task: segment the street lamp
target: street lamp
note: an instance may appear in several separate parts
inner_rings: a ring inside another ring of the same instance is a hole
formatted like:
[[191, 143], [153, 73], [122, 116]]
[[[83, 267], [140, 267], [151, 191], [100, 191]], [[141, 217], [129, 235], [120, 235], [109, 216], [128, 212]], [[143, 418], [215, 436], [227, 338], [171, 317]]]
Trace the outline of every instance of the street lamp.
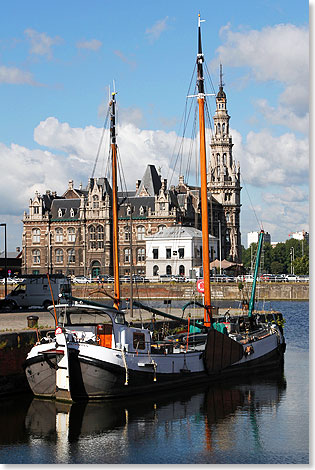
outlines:
[[0, 226], [3, 226], [5, 230], [5, 298], [7, 295], [7, 236], [6, 227], [6, 223], [0, 223]]

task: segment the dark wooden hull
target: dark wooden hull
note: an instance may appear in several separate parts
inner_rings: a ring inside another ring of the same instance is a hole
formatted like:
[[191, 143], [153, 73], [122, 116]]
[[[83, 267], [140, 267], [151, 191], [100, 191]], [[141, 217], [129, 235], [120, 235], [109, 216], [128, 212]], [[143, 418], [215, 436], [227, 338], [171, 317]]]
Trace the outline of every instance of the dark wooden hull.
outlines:
[[[70, 393], [73, 401], [93, 399], [99, 400], [109, 398], [129, 396], [168, 389], [182, 388], [189, 384], [210, 383], [223, 381], [236, 377], [251, 377], [265, 370], [269, 371], [282, 366], [285, 346], [280, 345], [274, 350], [259, 358], [233, 365], [211, 372], [199, 372], [163, 373], [146, 372], [129, 370], [128, 381], [126, 385], [126, 373], [125, 369], [107, 362], [78, 355], [76, 351], [71, 352], [69, 359]], [[30, 386], [35, 396], [51, 398], [56, 398], [56, 378], [55, 369], [58, 358], [51, 353], [47, 355], [40, 355], [26, 361], [25, 366], [26, 375]]]

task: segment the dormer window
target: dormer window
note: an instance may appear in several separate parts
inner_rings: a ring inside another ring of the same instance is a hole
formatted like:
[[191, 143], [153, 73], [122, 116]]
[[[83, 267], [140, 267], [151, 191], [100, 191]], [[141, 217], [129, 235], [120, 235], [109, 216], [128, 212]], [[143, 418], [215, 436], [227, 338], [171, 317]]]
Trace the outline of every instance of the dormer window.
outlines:
[[144, 209], [142, 205], [139, 210], [140, 215], [143, 215], [144, 213]]
[[129, 205], [126, 210], [126, 214], [129, 215], [130, 215], [131, 211], [131, 207]]
[[70, 216], [72, 219], [75, 215], [75, 212], [73, 208], [71, 208], [70, 211]]
[[58, 211], [58, 216], [60, 219], [63, 215], [63, 212], [61, 208], [59, 208]]

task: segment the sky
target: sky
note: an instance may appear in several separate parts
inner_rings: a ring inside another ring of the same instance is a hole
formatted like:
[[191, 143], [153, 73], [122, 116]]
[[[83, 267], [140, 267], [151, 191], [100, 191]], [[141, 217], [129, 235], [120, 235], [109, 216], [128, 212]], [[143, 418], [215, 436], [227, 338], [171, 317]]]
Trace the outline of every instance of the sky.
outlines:
[[[199, 0], [194, 1], [106, 0], [70, 0], [53, 2], [12, 0], [1, 4], [0, 31], [0, 100], [1, 104], [0, 147], [0, 223], [7, 223], [8, 249], [12, 251], [22, 244], [23, 216], [36, 192], [44, 193], [48, 190], [63, 194], [72, 178], [76, 187], [85, 186], [92, 175], [104, 124], [110, 88], [117, 91], [119, 126], [117, 140], [128, 189], [134, 189], [136, 180], [141, 179], [147, 164], [155, 164], [169, 183], [176, 184], [170, 177], [175, 144], [181, 136], [180, 126], [188, 89], [196, 59], [198, 12], [205, 21], [202, 25], [202, 40], [206, 63], [217, 92], [219, 83], [219, 63], [223, 65], [224, 88], [227, 96], [234, 158], [240, 162], [242, 182], [241, 204], [241, 222], [242, 244], [247, 247], [247, 233], [262, 227], [271, 234], [272, 241], [285, 241], [293, 231], [309, 230], [309, 3], [304, 0], [229, 0], [221, 3]], [[95, 176], [103, 176], [106, 149], [96, 169]], [[214, 113], [215, 100], [209, 96], [210, 106]], [[0, 252], [3, 248], [3, 235], [0, 231]]]

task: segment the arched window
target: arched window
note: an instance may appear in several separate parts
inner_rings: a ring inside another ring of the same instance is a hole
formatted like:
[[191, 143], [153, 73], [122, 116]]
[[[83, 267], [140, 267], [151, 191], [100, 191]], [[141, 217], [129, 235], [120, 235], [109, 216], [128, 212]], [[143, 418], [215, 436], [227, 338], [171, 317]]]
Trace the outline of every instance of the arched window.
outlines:
[[130, 239], [130, 228], [129, 226], [125, 226], [124, 229], [124, 237], [125, 241], [129, 241]]
[[88, 228], [89, 240], [89, 248], [92, 249], [96, 249], [96, 230], [94, 226], [92, 225]]
[[97, 234], [97, 248], [99, 249], [103, 249], [104, 247], [104, 229], [102, 225], [99, 225], [96, 230]]
[[68, 252], [67, 253], [68, 263], [75, 263], [75, 251], [74, 249], [70, 249], [66, 251]]
[[227, 157], [225, 152], [223, 155], [223, 162], [225, 166], [227, 163]]
[[70, 227], [69, 229], [68, 227], [68, 242], [75, 242], [75, 229], [74, 227]]
[[221, 130], [220, 123], [217, 124], [218, 130], [219, 135], [221, 132]]
[[166, 229], [166, 226], [164, 225], [159, 225], [158, 228], [158, 232], [162, 232], [165, 227]]
[[223, 123], [222, 126], [222, 133], [225, 134], [225, 123]]
[[145, 260], [145, 248], [138, 248], [137, 253], [137, 261], [140, 262], [144, 262]]
[[172, 275], [172, 267], [169, 265], [167, 265], [166, 268], [166, 275]]
[[140, 240], [144, 240], [145, 234], [145, 227], [141, 225], [139, 226], [137, 226], [137, 239]]
[[99, 208], [99, 196], [97, 195], [93, 195], [93, 209], [95, 209]]
[[185, 274], [185, 267], [184, 265], [180, 265], [179, 268], [179, 274], [180, 276], [184, 276]]
[[33, 264], [40, 264], [40, 250], [38, 249], [32, 251], [33, 259]]
[[159, 274], [159, 267], [158, 265], [154, 265], [153, 268], [153, 276], [158, 276]]
[[40, 243], [40, 229], [38, 228], [34, 228], [32, 231], [32, 237], [33, 243]]
[[124, 262], [126, 263], [130, 263], [130, 248], [125, 248], [124, 251]]
[[55, 239], [56, 243], [62, 243], [63, 241], [63, 229], [59, 227], [55, 229]]
[[55, 254], [55, 262], [58, 263], [63, 263], [63, 250], [61, 249], [56, 249]]
[[217, 164], [219, 167], [220, 163], [220, 155], [221, 154], [217, 153]]

